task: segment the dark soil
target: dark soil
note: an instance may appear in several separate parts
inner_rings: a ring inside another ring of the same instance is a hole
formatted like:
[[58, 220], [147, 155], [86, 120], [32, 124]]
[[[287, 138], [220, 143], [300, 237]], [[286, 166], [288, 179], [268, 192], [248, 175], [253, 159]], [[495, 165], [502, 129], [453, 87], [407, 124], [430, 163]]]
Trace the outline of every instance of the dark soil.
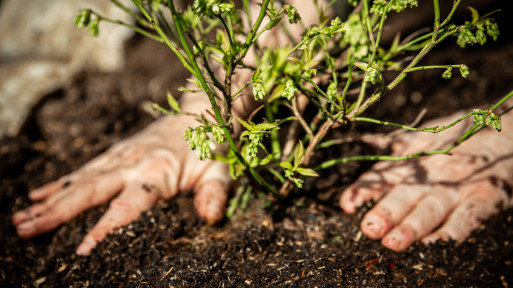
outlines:
[[[261, 209], [264, 199], [254, 199], [249, 209], [213, 227], [206, 226], [194, 212], [191, 194], [184, 194], [173, 200], [161, 202], [143, 215], [140, 219], [110, 235], [87, 257], [77, 256], [74, 251], [86, 233], [98, 220], [107, 206], [92, 209], [50, 233], [26, 241], [18, 237], [11, 223], [12, 212], [29, 206], [28, 191], [74, 170], [118, 141], [140, 130], [153, 120], [141, 107], [141, 101], [161, 101], [167, 90], [174, 92], [184, 82], [186, 74], [164, 46], [137, 37], [127, 45], [127, 67], [122, 72], [110, 74], [84, 73], [69, 85], [47, 97], [34, 109], [19, 138], [3, 138], [0, 143], [0, 230], [0, 287], [142, 287], [146, 286], [181, 287], [402, 287], [511, 287], [513, 283], [513, 210], [509, 209], [487, 221], [463, 243], [438, 243], [428, 247], [418, 244], [402, 253], [393, 252], [360, 234], [359, 223], [367, 206], [356, 215], [345, 215], [337, 206], [339, 192], [373, 163], [361, 163], [337, 166], [324, 174], [321, 183], [308, 183], [306, 191], [291, 196], [279, 209]], [[502, 40], [494, 44], [462, 50], [451, 43], [443, 46], [428, 56], [425, 63], [465, 63], [472, 69], [469, 78], [455, 77], [451, 80], [442, 80], [440, 71], [415, 73], [371, 112], [377, 118], [405, 123], [411, 122], [422, 108], [428, 108], [428, 118], [444, 115], [458, 109], [489, 104], [512, 89], [513, 65], [513, 38], [507, 21], [502, 23]], [[352, 143], [330, 153], [362, 153], [362, 143]]]

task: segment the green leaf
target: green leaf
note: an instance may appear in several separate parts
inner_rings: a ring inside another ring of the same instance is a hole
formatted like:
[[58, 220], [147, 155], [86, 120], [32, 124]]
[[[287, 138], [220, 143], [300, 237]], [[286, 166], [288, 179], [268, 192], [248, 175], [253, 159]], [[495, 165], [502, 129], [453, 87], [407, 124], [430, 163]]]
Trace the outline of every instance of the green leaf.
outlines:
[[240, 139], [241, 139], [245, 136], [247, 136], [251, 134], [252, 133], [248, 130], [246, 130], [240, 135]]
[[245, 121], [241, 119], [234, 115], [234, 118], [242, 125], [248, 130], [253, 130], [254, 125], [252, 125]]
[[88, 23], [87, 27], [90, 32], [90, 36], [95, 37], [97, 37], [99, 33], [99, 26], [98, 28], [99, 23], [99, 19], [97, 18], [96, 18], [89, 22], [89, 25]]
[[291, 163], [287, 162], [280, 162], [279, 166], [288, 170], [292, 170], [293, 168]]
[[472, 17], [472, 24], [475, 24], [479, 19], [479, 14], [477, 10], [472, 7], [468, 6], [470, 7], [466, 7], [471, 11]]
[[398, 49], [400, 42], [400, 38], [401, 34], [400, 33], [396, 33], [396, 34], [393, 40], [389, 50], [394, 52]]
[[172, 113], [166, 109], [155, 103], [152, 103], [152, 109], [155, 110], [159, 111], [165, 114], [174, 114]]
[[232, 161], [231, 161], [226, 157], [220, 154], [214, 153], [212, 155], [212, 159], [216, 161], [225, 162], [223, 163], [231, 164]]
[[279, 153], [275, 153], [267, 155], [264, 159], [261, 160], [259, 164], [262, 165], [266, 165], [272, 161], [273, 161], [278, 157]]
[[312, 169], [310, 168], [306, 168], [300, 167], [296, 169], [296, 173], [297, 172], [302, 175], [306, 176], [317, 177], [320, 175]]
[[271, 19], [270, 23], [268, 24], [269, 30], [279, 24], [279, 23], [282, 19], [283, 18], [282, 16], [278, 16], [278, 17]]
[[291, 57], [293, 56], [289, 57], [288, 60], [290, 60], [296, 64], [303, 66], [304, 64], [304, 62], [302, 60], [295, 57]]
[[299, 141], [298, 145], [295, 152], [294, 159], [294, 168], [296, 168], [300, 166], [302, 159], [303, 161], [304, 153], [304, 149], [303, 145], [301, 141]]
[[178, 102], [176, 100], [169, 91], [167, 94], [167, 100], [169, 105], [173, 110], [177, 112], [181, 112], [180, 106]]
[[77, 13], [74, 23], [75, 26], [79, 29], [83, 28], [89, 25], [90, 22], [91, 10], [87, 9], [84, 9]]
[[298, 188], [302, 188], [302, 185], [304, 181], [302, 179], [294, 178], [290, 178], [295, 184]]
[[317, 66], [319, 65], [319, 60], [317, 59], [313, 59], [309, 60], [306, 64], [305, 62], [305, 68], [312, 69]]
[[261, 131], [265, 131], [273, 129], [279, 129], [279, 127], [277, 123], [260, 123], [256, 125], [251, 129]]
[[354, 65], [361, 69], [365, 71], [367, 71], [367, 65], [368, 67], [367, 63], [359, 62], [355, 62]]
[[259, 80], [260, 78], [261, 70], [260, 72], [260, 67], [257, 67], [257, 68], [253, 74], [252, 79], [255, 82]]
[[280, 99], [285, 89], [285, 85], [283, 84], [279, 84], [273, 91], [269, 99], [269, 102], [271, 102], [277, 99]]

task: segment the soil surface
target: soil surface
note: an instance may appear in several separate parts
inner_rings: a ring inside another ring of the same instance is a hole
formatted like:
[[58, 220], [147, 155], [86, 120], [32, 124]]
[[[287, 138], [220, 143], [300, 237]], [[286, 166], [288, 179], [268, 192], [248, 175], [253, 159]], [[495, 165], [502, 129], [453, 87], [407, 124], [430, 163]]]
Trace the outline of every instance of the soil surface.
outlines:
[[[373, 163], [354, 163], [337, 166], [323, 173], [323, 181], [307, 183], [305, 191], [293, 194], [287, 201], [262, 208], [266, 199], [255, 197], [246, 211], [240, 212], [216, 226], [207, 226], [197, 215], [192, 207], [192, 195], [185, 193], [170, 201], [162, 201], [134, 222], [110, 235], [87, 257], [77, 256], [74, 251], [86, 233], [100, 218], [107, 205], [90, 210], [50, 233], [26, 241], [18, 237], [10, 221], [13, 212], [29, 206], [28, 191], [74, 170], [118, 141], [142, 129], [153, 120], [142, 101], [162, 102], [166, 91], [176, 92], [177, 87], [184, 82], [187, 75], [164, 46], [135, 36], [127, 45], [127, 66], [123, 71], [110, 74], [84, 73], [67, 86], [49, 95], [33, 111], [19, 137], [2, 139], [0, 143], [0, 179], [0, 287], [264, 287], [513, 287], [513, 210], [509, 209], [487, 221], [462, 244], [442, 242], [426, 247], [417, 243], [405, 252], [397, 253], [383, 248], [378, 241], [370, 240], [360, 233], [359, 222], [371, 203], [354, 215], [345, 215], [338, 207], [339, 192]], [[512, 89], [513, 63], [513, 36], [505, 21], [500, 42], [462, 50], [452, 42], [440, 47], [427, 57], [425, 64], [443, 64], [466, 63], [472, 70], [467, 80], [456, 76], [450, 80], [442, 80], [440, 71], [414, 72], [404, 83], [371, 111], [373, 117], [404, 123], [411, 122], [422, 108], [428, 108], [427, 118], [433, 118], [460, 109], [489, 104]], [[371, 149], [360, 142], [343, 144], [330, 153], [358, 154]], [[374, 132], [376, 128], [363, 126], [364, 132]]]

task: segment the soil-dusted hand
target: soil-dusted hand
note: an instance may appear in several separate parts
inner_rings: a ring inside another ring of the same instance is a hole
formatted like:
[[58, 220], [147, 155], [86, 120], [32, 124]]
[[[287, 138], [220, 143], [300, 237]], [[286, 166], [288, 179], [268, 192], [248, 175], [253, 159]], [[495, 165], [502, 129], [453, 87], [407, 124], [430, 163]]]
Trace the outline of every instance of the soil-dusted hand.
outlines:
[[107, 202], [113, 199], [108, 210], [96, 225], [87, 235], [77, 250], [78, 254], [86, 255], [115, 228], [127, 224], [138, 218], [141, 213], [148, 209], [160, 199], [168, 199], [174, 197], [180, 191], [191, 190], [195, 192], [195, 206], [199, 215], [209, 223], [214, 223], [222, 219], [227, 197], [227, 186], [230, 179], [223, 163], [210, 160], [201, 161], [196, 157], [195, 152], [190, 150], [183, 138], [186, 127], [197, 125], [193, 117], [180, 115], [164, 117], [133, 137], [119, 143], [78, 170], [40, 188], [31, 191], [29, 195], [32, 200], [40, 202], [14, 215], [12, 220], [20, 236], [26, 238], [47, 232], [90, 208]]
[[[502, 132], [500, 133], [489, 127], [474, 136], [453, 150], [451, 155], [435, 155], [417, 159], [396, 162], [386, 161], [379, 162], [343, 192], [340, 201], [341, 208], [348, 213], [353, 213], [366, 201], [373, 199], [379, 202], [364, 217], [361, 224], [362, 232], [372, 239], [380, 239], [384, 246], [399, 252], [409, 247], [414, 241], [421, 240], [425, 245], [438, 239], [464, 241], [481, 222], [499, 211], [499, 203], [505, 207], [512, 207], [511, 190], [513, 183], [511, 176], [513, 165], [513, 116], [510, 112], [502, 117]], [[392, 148], [395, 155], [407, 155], [417, 152], [444, 148], [451, 144], [470, 125], [461, 125], [459, 132], [454, 127], [438, 134], [424, 133], [420, 132], [404, 134], [395, 139]], [[457, 119], [453, 116], [422, 125], [426, 127], [450, 123], [450, 119]]]

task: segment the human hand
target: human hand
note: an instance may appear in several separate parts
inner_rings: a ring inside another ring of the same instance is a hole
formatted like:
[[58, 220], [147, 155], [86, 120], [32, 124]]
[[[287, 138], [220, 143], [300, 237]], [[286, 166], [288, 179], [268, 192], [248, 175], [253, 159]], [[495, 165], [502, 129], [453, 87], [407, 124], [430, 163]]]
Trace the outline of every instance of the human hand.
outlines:
[[[361, 231], [371, 239], [381, 239], [383, 246], [396, 251], [401, 251], [409, 247], [414, 241], [421, 240], [425, 245], [440, 239], [444, 240], [453, 239], [461, 242], [486, 219], [499, 211], [499, 204], [508, 207], [512, 206], [511, 188], [512, 182], [510, 172], [513, 167], [512, 115], [506, 114], [503, 118], [503, 131], [500, 133], [488, 127], [450, 152], [454, 155], [434, 155], [416, 159], [396, 162], [382, 161], [374, 165], [372, 169], [361, 176], [358, 181], [348, 187], [343, 193], [340, 199], [340, 206], [346, 213], [355, 213], [357, 208], [367, 201], [373, 199], [379, 202], [364, 217], [361, 223]], [[470, 123], [466, 123], [458, 128], [454, 127], [436, 135], [422, 132], [404, 134], [395, 139], [392, 148], [394, 155], [407, 155], [417, 152], [444, 148], [453, 143]], [[423, 126], [429, 127], [451, 121], [447, 117]]]
[[228, 186], [230, 179], [224, 163], [210, 160], [201, 161], [196, 157], [195, 152], [189, 150], [183, 136], [185, 129], [196, 124], [190, 116], [165, 116], [138, 134], [115, 145], [103, 154], [87, 163], [80, 169], [53, 182], [31, 191], [28, 196], [38, 203], [14, 214], [12, 221], [21, 237], [29, 238], [52, 230], [90, 208], [107, 202], [113, 199], [108, 210], [94, 227], [85, 237], [77, 250], [77, 254], [86, 255], [115, 228], [125, 225], [138, 218], [141, 213], [148, 209], [160, 199], [169, 199], [175, 196], [181, 191], [191, 190], [195, 192], [194, 204], [200, 216], [210, 225], [222, 219], [227, 197]]

